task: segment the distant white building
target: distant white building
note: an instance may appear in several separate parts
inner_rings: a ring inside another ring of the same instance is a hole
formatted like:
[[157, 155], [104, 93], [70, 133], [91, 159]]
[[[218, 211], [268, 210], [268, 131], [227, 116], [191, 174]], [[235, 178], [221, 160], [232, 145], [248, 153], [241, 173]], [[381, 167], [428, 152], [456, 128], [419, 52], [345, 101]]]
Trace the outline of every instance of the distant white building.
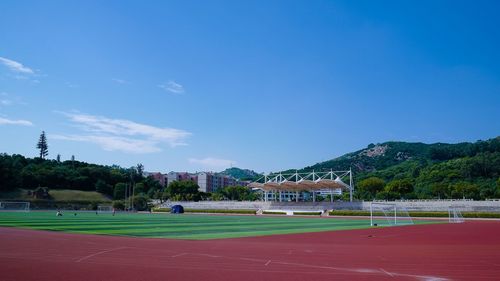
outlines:
[[172, 171], [167, 174], [145, 172], [144, 175], [148, 177], [152, 177], [162, 184], [166, 186], [173, 182], [178, 181], [182, 181], [189, 180], [194, 182], [199, 185], [199, 191], [204, 192], [213, 192], [225, 187], [230, 186], [248, 186], [249, 182], [245, 181], [240, 181], [232, 177], [209, 172], [192, 173], [182, 172], [176, 172]]

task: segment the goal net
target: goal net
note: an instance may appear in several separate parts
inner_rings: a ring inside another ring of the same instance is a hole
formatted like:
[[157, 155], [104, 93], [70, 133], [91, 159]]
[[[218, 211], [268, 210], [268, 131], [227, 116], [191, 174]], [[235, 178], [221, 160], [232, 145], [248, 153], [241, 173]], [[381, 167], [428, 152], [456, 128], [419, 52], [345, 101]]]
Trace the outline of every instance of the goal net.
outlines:
[[370, 205], [370, 222], [371, 226], [384, 226], [405, 225], [409, 225], [414, 224], [412, 219], [407, 210], [407, 209], [394, 203], [386, 203], [372, 202]]
[[463, 223], [464, 221], [464, 219], [461, 212], [459, 207], [455, 206], [451, 206], [448, 208], [449, 218], [449, 222], [452, 223]]
[[97, 208], [97, 212], [102, 213], [112, 213], [113, 209], [113, 207], [109, 205], [99, 205]]
[[14, 202], [0, 201], [0, 211], [14, 211], [29, 212], [30, 210], [30, 202]]

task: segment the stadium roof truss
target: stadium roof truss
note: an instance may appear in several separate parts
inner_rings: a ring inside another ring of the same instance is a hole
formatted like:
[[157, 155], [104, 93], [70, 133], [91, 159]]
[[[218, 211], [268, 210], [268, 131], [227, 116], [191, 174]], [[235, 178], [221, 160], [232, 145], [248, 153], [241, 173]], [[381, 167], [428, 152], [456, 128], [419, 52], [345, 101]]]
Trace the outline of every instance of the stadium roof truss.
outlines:
[[[340, 171], [334, 171], [333, 170], [326, 172], [315, 172], [315, 171], [303, 173], [296, 172], [294, 173], [281, 173], [266, 175], [251, 183], [249, 186], [255, 189], [259, 189], [265, 192], [296, 191], [294, 192], [307, 191], [313, 192], [313, 191], [338, 189], [347, 190], [350, 192], [350, 201], [352, 201], [353, 181], [352, 170]], [[348, 180], [349, 184], [345, 183], [346, 179]]]

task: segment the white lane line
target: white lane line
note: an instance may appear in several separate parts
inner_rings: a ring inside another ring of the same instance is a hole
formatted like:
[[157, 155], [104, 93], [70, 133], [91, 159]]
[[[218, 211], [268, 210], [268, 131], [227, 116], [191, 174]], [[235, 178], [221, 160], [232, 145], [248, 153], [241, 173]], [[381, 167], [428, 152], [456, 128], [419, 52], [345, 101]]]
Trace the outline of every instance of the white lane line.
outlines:
[[266, 266], [267, 266], [271, 263], [271, 259], [270, 261], [269, 259], [265, 265]]
[[379, 268], [382, 272], [392, 277], [393, 277], [395, 276], [391, 273], [387, 271], [382, 268]]
[[186, 255], [189, 253], [181, 253], [176, 255], [171, 256], [172, 258]]
[[248, 258], [240, 257], [242, 258], [238, 257], [229, 257], [232, 259], [236, 259], [248, 261], [259, 262], [264, 262], [267, 260], [262, 259]]
[[212, 258], [221, 258], [222, 256], [213, 255], [209, 254], [203, 254], [201, 253], [196, 255], [204, 256]]
[[113, 249], [101, 251], [87, 256], [81, 258], [75, 261], [77, 263], [85, 260], [96, 256], [102, 254], [106, 253], [123, 249], [127, 248], [129, 247], [118, 247]]

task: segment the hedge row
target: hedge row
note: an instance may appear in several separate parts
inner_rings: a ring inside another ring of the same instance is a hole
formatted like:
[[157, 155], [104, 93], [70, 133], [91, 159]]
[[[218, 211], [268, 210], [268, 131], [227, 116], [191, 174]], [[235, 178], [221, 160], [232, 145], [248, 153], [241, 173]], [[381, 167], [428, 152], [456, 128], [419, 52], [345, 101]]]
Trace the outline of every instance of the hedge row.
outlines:
[[278, 215], [286, 215], [286, 212], [277, 212], [273, 211], [275, 212], [271, 211], [263, 211], [262, 215], [263, 214]]
[[[238, 209], [184, 209], [185, 212], [190, 213], [208, 213], [243, 214], [256, 214], [256, 210]], [[334, 210], [329, 212], [329, 215], [336, 216], [370, 216], [370, 212], [362, 210]], [[463, 212], [462, 214], [464, 218], [500, 218], [500, 213], [478, 212]], [[448, 212], [409, 212], [410, 217], [448, 217]], [[294, 212], [295, 215], [315, 215], [313, 216], [321, 215], [321, 212]], [[286, 212], [272, 211], [264, 211], [263, 214], [274, 215], [286, 215]], [[152, 211], [155, 212], [170, 212], [170, 208], [153, 208]], [[385, 214], [381, 212], [375, 212], [374, 214], [377, 216], [382, 216]]]
[[[329, 212], [329, 215], [340, 216], [370, 216], [370, 212], [362, 210], [334, 210]], [[465, 218], [500, 218], [500, 213], [482, 212], [462, 212], [462, 216]], [[409, 212], [410, 217], [447, 217], [449, 216], [448, 212], [437, 211], [435, 212]], [[382, 216], [385, 215], [381, 212], [375, 212], [374, 214], [377, 216]]]
[[[251, 210], [245, 209], [241, 210], [237, 209], [230, 210], [232, 209], [184, 209], [184, 212], [189, 213], [217, 213], [238, 214], [255, 214], [256, 212], [255, 210]], [[153, 208], [152, 211], [155, 212], [169, 212], [172, 210], [169, 208]]]
[[322, 214], [322, 212], [294, 212], [294, 215], [312, 215], [317, 216]]
[[329, 212], [329, 215], [340, 216], [370, 216], [370, 212], [369, 211], [355, 210], [333, 210]]
[[464, 212], [462, 214], [464, 218], [500, 218], [500, 213], [478, 212], [480, 213], [472, 212]]
[[256, 214], [256, 211], [254, 210], [242, 209], [184, 209], [185, 212], [194, 213], [219, 213], [238, 214]]
[[171, 210], [171, 208], [164, 208], [154, 207], [156, 208], [152, 208], [152, 212], [168, 212], [168, 214]]

